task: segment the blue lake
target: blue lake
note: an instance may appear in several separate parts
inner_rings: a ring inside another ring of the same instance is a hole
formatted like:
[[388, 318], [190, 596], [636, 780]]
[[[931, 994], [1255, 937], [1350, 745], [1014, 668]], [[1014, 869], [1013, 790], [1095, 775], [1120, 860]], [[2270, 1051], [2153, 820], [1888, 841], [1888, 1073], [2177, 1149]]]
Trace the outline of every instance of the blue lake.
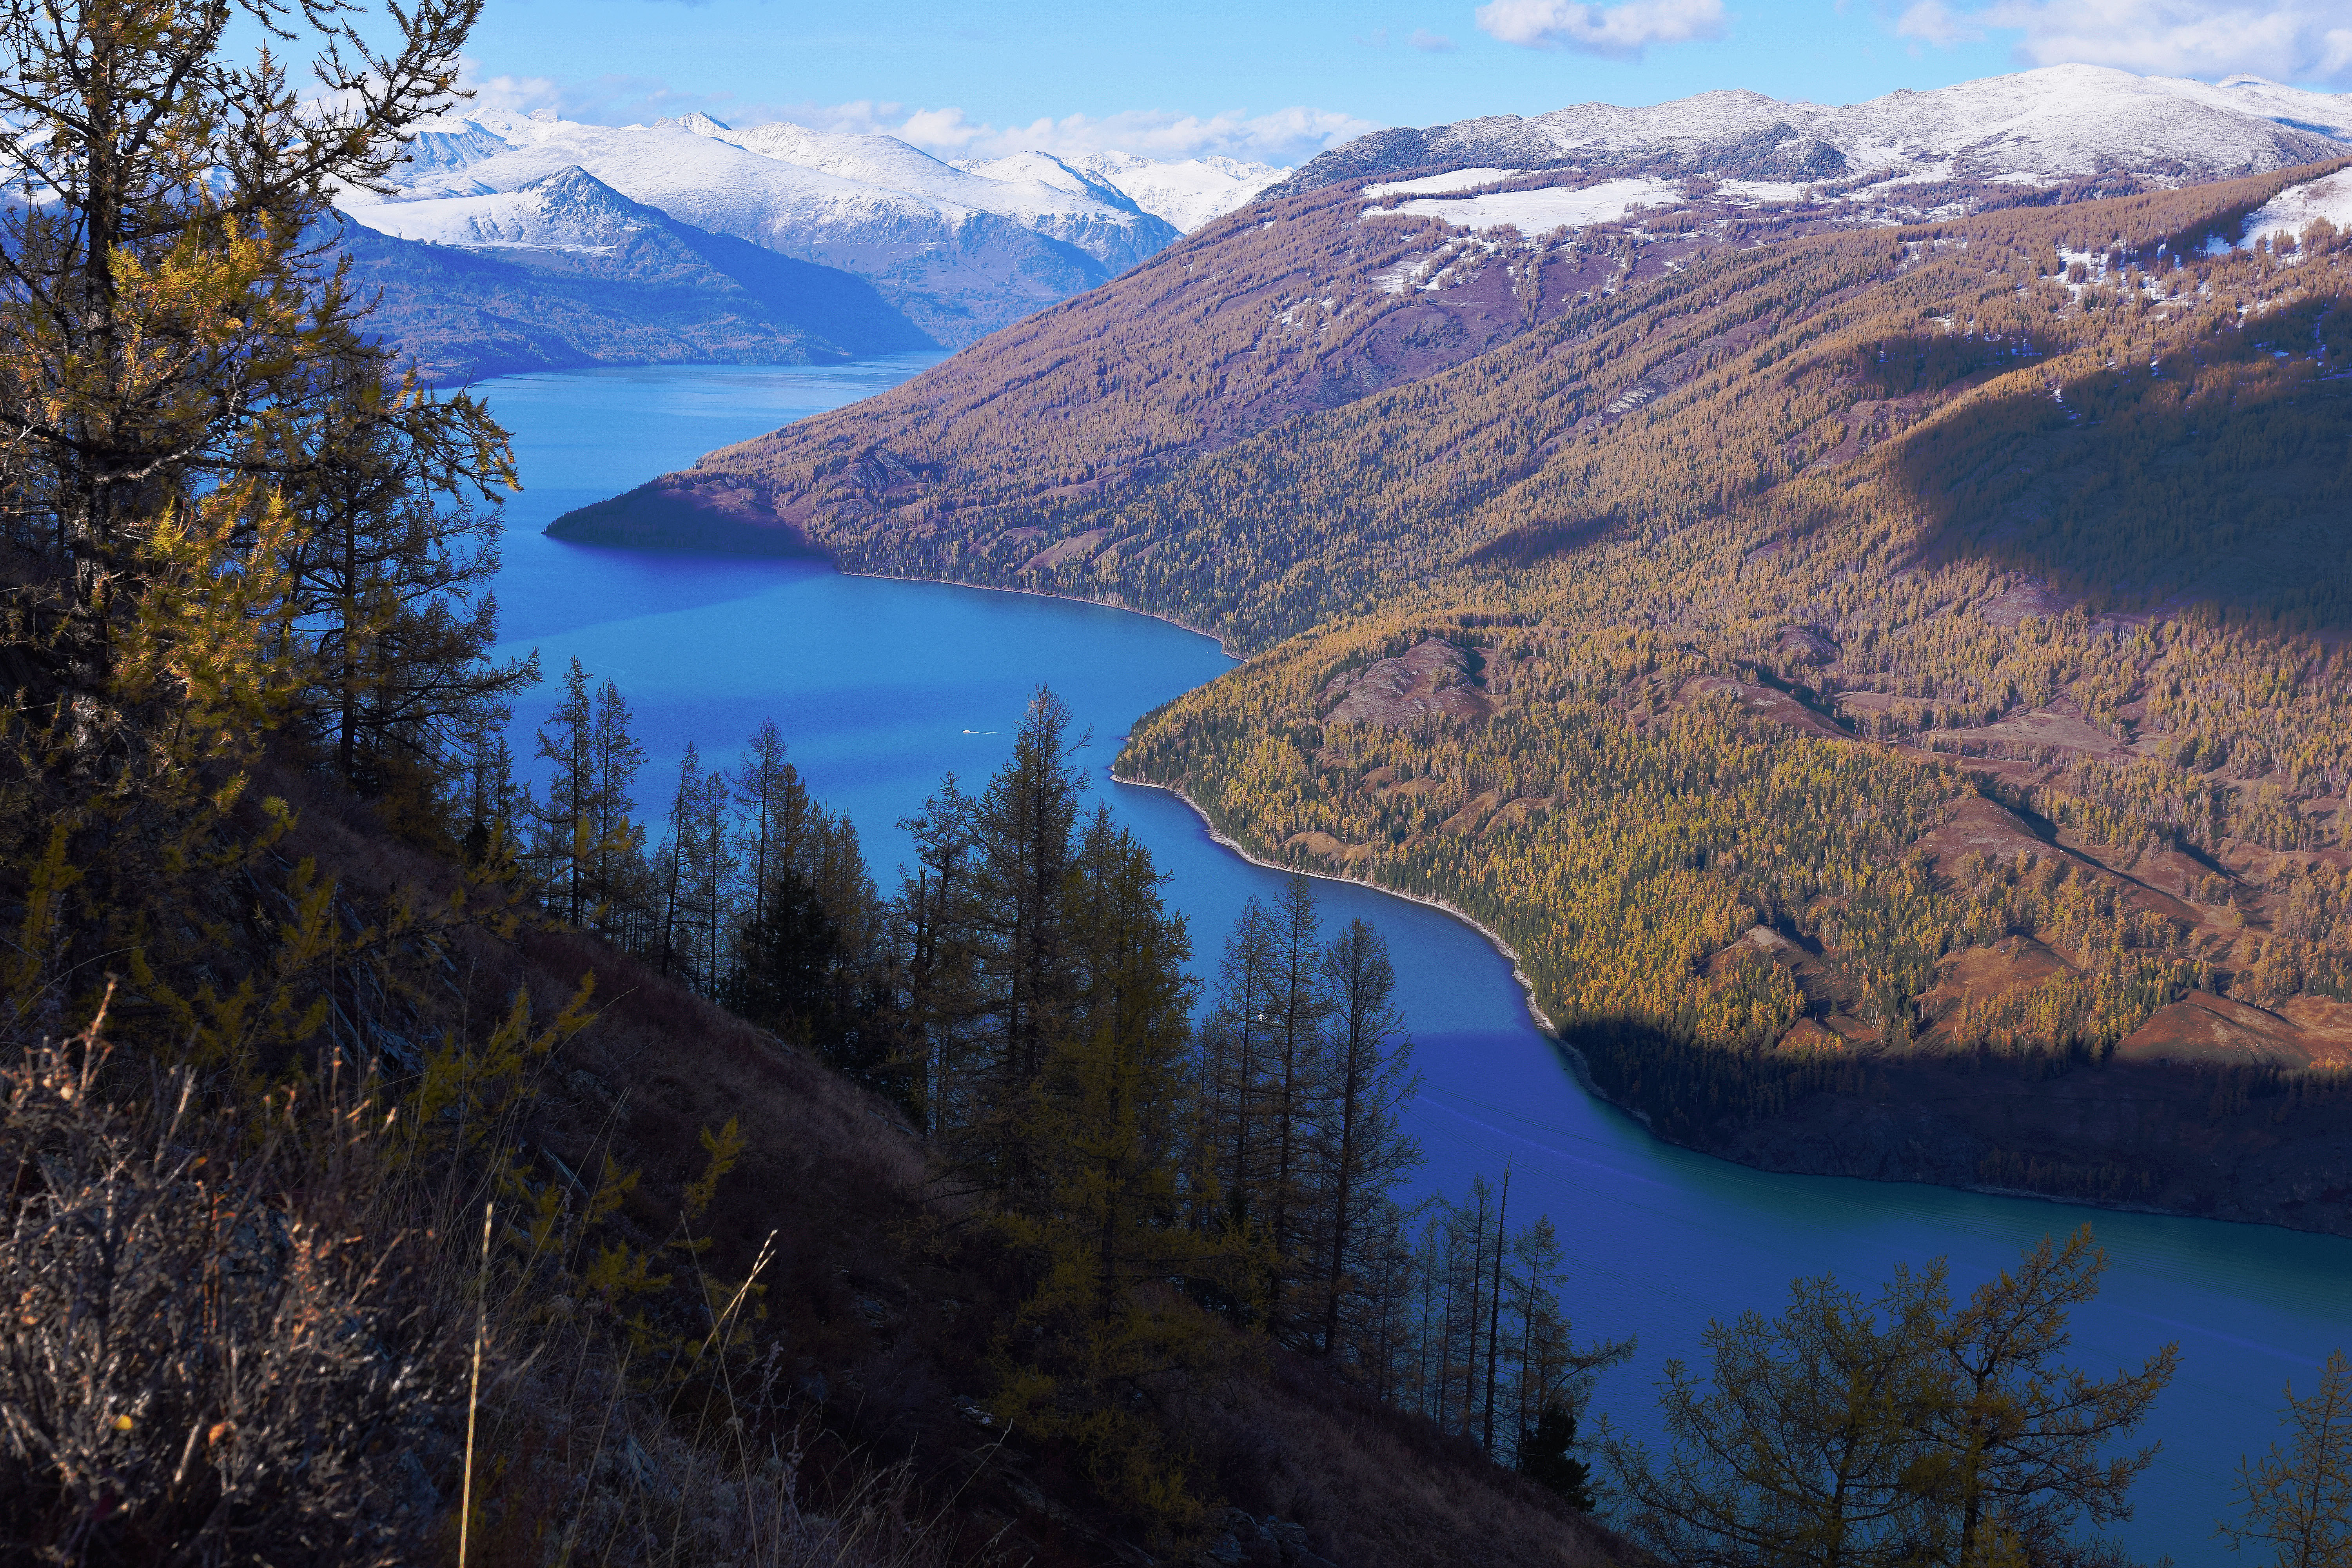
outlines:
[[[1271, 893], [1277, 878], [1221, 848], [1172, 795], [1108, 782], [1116, 743], [1142, 712], [1232, 667], [1211, 639], [1142, 616], [1048, 598], [842, 575], [819, 563], [611, 550], [562, 543], [538, 532], [559, 513], [688, 463], [704, 452], [898, 384], [936, 356], [907, 356], [838, 368], [675, 367], [564, 373], [499, 379], [484, 389], [515, 441], [525, 491], [510, 502], [499, 595], [511, 649], [539, 648], [551, 675], [572, 656], [623, 689], [653, 758], [639, 785], [644, 813], [656, 816], [687, 743], [730, 761], [761, 718], [775, 718], [817, 795], [853, 814], [886, 890], [907, 850], [894, 826], [951, 769], [976, 784], [1000, 763], [1030, 692], [1049, 682], [1090, 728], [1097, 787], [1149, 843], [1191, 925], [1202, 973], [1246, 896]], [[1829, 1271], [1868, 1291], [1899, 1262], [1948, 1257], [1958, 1288], [1968, 1290], [2043, 1235], [2090, 1221], [2114, 1260], [2101, 1300], [2076, 1315], [2075, 1357], [2104, 1370], [2178, 1339], [2184, 1363], [2149, 1427], [2164, 1452], [2136, 1490], [2137, 1518], [2117, 1533], [2139, 1553], [2192, 1565], [2231, 1560], [2211, 1536], [2240, 1455], [2273, 1441], [2281, 1386], [2352, 1337], [2352, 1241], [2258, 1227], [2097, 1211], [1919, 1186], [1767, 1174], [1667, 1146], [1588, 1093], [1529, 1018], [1507, 963], [1473, 930], [1438, 911], [1344, 883], [1324, 883], [1326, 918], [1373, 920], [1391, 944], [1424, 1087], [1411, 1120], [1429, 1155], [1420, 1188], [1458, 1194], [1474, 1173], [1514, 1164], [1513, 1213], [1549, 1212], [1568, 1245], [1573, 1275], [1564, 1298], [1582, 1336], [1640, 1335], [1637, 1361], [1606, 1374], [1596, 1405], [1635, 1432], [1654, 1430], [1652, 1385], [1668, 1356], [1693, 1358], [1708, 1318], [1781, 1305], [1791, 1276]], [[526, 762], [545, 691], [518, 707], [515, 744]]]

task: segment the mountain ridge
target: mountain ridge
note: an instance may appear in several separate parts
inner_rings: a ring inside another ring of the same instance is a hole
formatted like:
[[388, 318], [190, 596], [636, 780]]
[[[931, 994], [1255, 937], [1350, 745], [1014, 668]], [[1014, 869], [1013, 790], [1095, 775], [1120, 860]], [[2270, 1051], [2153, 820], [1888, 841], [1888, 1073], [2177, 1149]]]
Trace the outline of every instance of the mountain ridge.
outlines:
[[[1502, 195], [1592, 199], [1577, 169], [1369, 195], [1352, 183], [1269, 199], [879, 397], [745, 444], [554, 524], [563, 538], [822, 548], [848, 569], [1054, 592], [1174, 616], [1255, 657], [1134, 726], [1121, 774], [1179, 788], [1256, 858], [1444, 900], [1504, 935], [1601, 1086], [1675, 1140], [1778, 1168], [2000, 1187], [2338, 1229], [2336, 1084], [2352, 1059], [2352, 848], [2345, 847], [2347, 674], [2327, 642], [2352, 615], [2341, 521], [2352, 489], [2347, 252], [2323, 215], [2284, 243], [2248, 224], [2286, 207], [2315, 213], [2344, 160], [2207, 186], [2023, 205], [1986, 182], [1946, 181], [1937, 200], [1974, 209], [1896, 226], [1831, 199], [1777, 202], [1694, 185], [1573, 228], [1463, 221]], [[2000, 1072], [2003, 1092], [1920, 1093], [1864, 1148], [1819, 1134], [1876, 1083]], [[2168, 1130], [2116, 1109], [2154, 1094]]]
[[[864, 278], [934, 339], [965, 342], [1125, 270], [1171, 243], [1181, 232], [1157, 207], [1203, 222], [1283, 172], [1258, 165], [1099, 158], [1091, 165], [1029, 153], [965, 167], [943, 162], [892, 136], [821, 132], [782, 121], [738, 131], [701, 113], [640, 126], [609, 127], [486, 110], [434, 122], [416, 136], [391, 193], [345, 191], [341, 209], [362, 224], [406, 237], [465, 245], [470, 226], [495, 221], [503, 197], [575, 166], [624, 196], [690, 226]], [[1119, 178], [1138, 182], [1150, 201], [1137, 201], [1118, 186]]]
[[332, 241], [375, 298], [370, 330], [394, 342], [428, 381], [449, 382], [511, 373], [619, 363], [839, 363], [857, 356], [934, 348], [934, 342], [860, 279], [696, 228], [626, 198], [574, 165], [494, 198], [464, 203], [422, 203], [402, 209], [408, 237], [346, 218]]
[[1722, 89], [1646, 108], [1586, 102], [1528, 117], [1498, 114], [1422, 128], [1394, 127], [1317, 155], [1276, 190], [1286, 194], [1355, 180], [1472, 165], [1639, 167], [1724, 178], [1883, 182], [1924, 174], [2047, 184], [2118, 172], [2188, 184], [2315, 162], [2352, 147], [2352, 101], [2245, 76], [2216, 85], [2085, 66], [2059, 66], [1927, 90], [1904, 89], [1858, 104], [1833, 107], [1776, 99], [1748, 89]]

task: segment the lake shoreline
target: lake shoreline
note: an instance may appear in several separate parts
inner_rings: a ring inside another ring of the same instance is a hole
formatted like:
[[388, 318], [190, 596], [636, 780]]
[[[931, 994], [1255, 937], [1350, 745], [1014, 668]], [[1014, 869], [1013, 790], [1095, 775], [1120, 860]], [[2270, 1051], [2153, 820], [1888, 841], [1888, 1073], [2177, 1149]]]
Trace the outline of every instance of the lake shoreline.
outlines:
[[1121, 775], [1113, 763], [1109, 775], [1114, 783], [1163, 791], [1175, 796], [1197, 816], [1213, 842], [1253, 865], [1277, 872], [1301, 874], [1315, 879], [1346, 883], [1440, 910], [1480, 933], [1510, 963], [1528, 1014], [1541, 1033], [1575, 1057], [1574, 1049], [1559, 1039], [1557, 1028], [1537, 1001], [1533, 983], [1521, 967], [1519, 957], [1509, 942], [1486, 924], [1442, 899], [1407, 892], [1376, 882], [1285, 865], [1259, 858], [1224, 833], [1182, 786]]

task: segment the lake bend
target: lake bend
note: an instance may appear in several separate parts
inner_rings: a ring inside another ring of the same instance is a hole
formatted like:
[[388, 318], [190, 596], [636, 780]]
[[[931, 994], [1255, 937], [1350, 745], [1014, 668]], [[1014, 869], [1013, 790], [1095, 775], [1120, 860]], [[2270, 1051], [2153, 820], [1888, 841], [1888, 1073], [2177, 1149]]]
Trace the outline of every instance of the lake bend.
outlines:
[[[539, 531], [559, 514], [689, 463], [704, 452], [898, 384], [940, 357], [909, 355], [834, 367], [682, 366], [553, 373], [495, 379], [479, 388], [513, 437], [524, 491], [509, 501], [499, 591], [505, 653], [537, 648], [551, 677], [573, 657], [625, 693], [650, 757], [639, 787], [641, 815], [656, 815], [687, 743], [729, 762], [761, 718], [776, 720], [814, 793], [855, 818], [877, 881], [887, 890], [908, 847], [895, 827], [950, 770], [975, 785], [1001, 763], [1031, 691], [1050, 683], [1076, 710], [1097, 792], [1147, 842], [1193, 936], [1195, 973], [1211, 973], [1223, 936], [1248, 895], [1270, 896], [1279, 878], [1213, 842], [1198, 816], [1169, 792], [1113, 783], [1108, 769], [1129, 724], [1150, 709], [1233, 667], [1213, 639], [1143, 615], [1061, 599], [841, 574], [821, 562], [616, 550], [553, 541]], [[1475, 1173], [1513, 1168], [1513, 1214], [1549, 1212], [1568, 1250], [1563, 1303], [1582, 1339], [1638, 1334], [1636, 1359], [1602, 1375], [1594, 1407], [1635, 1434], [1655, 1436], [1654, 1384], [1670, 1356], [1696, 1361], [1708, 1318], [1782, 1307], [1791, 1277], [1827, 1272], [1870, 1295], [1897, 1264], [1945, 1257], [1963, 1294], [2042, 1236], [2090, 1221], [2113, 1260], [2100, 1300], [2076, 1313], [2072, 1358], [2096, 1374], [2178, 1340], [2183, 1364], [2145, 1432], [2163, 1451], [2135, 1489], [2136, 1517], [2116, 1535], [2143, 1558], [2168, 1554], [2184, 1568], [2231, 1560], [2210, 1532], [2228, 1502], [2238, 1458], [2274, 1440], [2281, 1386], [2294, 1377], [2306, 1392], [2326, 1351], [2352, 1341], [2352, 1241], [2261, 1226], [2107, 1211], [1927, 1186], [1765, 1173], [1667, 1145], [1582, 1088], [1560, 1048], [1536, 1027], [1507, 959], [1471, 927], [1440, 910], [1344, 881], [1320, 881], [1326, 927], [1360, 914], [1388, 937], [1423, 1085], [1408, 1120], [1428, 1155], [1413, 1191], [1460, 1194]], [[517, 703], [512, 743], [526, 771], [552, 682]]]

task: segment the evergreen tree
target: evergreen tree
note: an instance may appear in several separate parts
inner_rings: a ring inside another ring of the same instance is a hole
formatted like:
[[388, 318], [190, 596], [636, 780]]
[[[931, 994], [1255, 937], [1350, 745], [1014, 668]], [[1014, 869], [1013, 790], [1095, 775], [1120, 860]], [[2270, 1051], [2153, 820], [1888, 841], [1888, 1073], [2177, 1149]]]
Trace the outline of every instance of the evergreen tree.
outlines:
[[1517, 1468], [1521, 1475], [1564, 1499], [1572, 1508], [1590, 1512], [1595, 1506], [1590, 1464], [1572, 1456], [1577, 1441], [1577, 1416], [1573, 1408], [1556, 1399], [1546, 1402], [1535, 1424], [1525, 1431], [1517, 1446]]
[[917, 862], [911, 874], [902, 868], [900, 890], [891, 908], [895, 945], [904, 959], [903, 1017], [921, 1066], [916, 1079], [919, 1119], [934, 1133], [964, 1124], [972, 1110], [966, 1087], [968, 1032], [978, 1012], [974, 932], [970, 916], [969, 808], [951, 773], [918, 814], [899, 820], [898, 826], [915, 843]]
[[981, 1005], [989, 1021], [994, 1084], [962, 1140], [969, 1178], [1016, 1205], [1034, 1203], [1035, 1175], [1014, 1125], [1018, 1111], [1043, 1070], [1048, 1047], [1066, 1024], [1076, 979], [1063, 929], [1067, 879], [1074, 865], [1077, 813], [1086, 783], [1072, 758], [1085, 741], [1069, 736], [1070, 710], [1059, 697], [1041, 686], [1015, 731], [1013, 753], [969, 811], [972, 929]]
[[1333, 1006], [1324, 983], [1317, 900], [1311, 879], [1295, 872], [1286, 879], [1274, 912], [1274, 961], [1265, 1102], [1271, 1161], [1259, 1201], [1266, 1218], [1270, 1264], [1265, 1281], [1264, 1312], [1279, 1336], [1302, 1344], [1311, 1343], [1316, 1321], [1308, 1303], [1298, 1300], [1300, 1276], [1316, 1268], [1312, 1245], [1314, 1120], [1321, 1110], [1326, 1086], [1321, 1050], [1323, 1026]]
[[1265, 1155], [1263, 1130], [1268, 1044], [1278, 1026], [1275, 1006], [1277, 936], [1275, 914], [1253, 894], [1223, 942], [1218, 1001], [1204, 1025], [1201, 1042], [1202, 1166], [1214, 1179], [1225, 1210], [1223, 1221], [1240, 1232], [1254, 1223], [1253, 1205], [1264, 1185]]
[[504, 711], [476, 716], [465, 745], [465, 829], [460, 848], [467, 865], [480, 867], [499, 854], [511, 854], [521, 847], [517, 837], [519, 826], [529, 815], [527, 792], [514, 784], [512, 753], [505, 737]]
[[600, 926], [625, 946], [641, 945], [644, 827], [635, 821], [634, 784], [647, 756], [632, 730], [633, 716], [615, 684], [608, 678], [598, 691], [589, 741], [589, 790], [582, 807], [590, 827], [592, 860], [586, 883], [589, 906], [604, 910]]
[[587, 672], [575, 656], [562, 677], [562, 695], [537, 732], [537, 755], [551, 763], [546, 803], [541, 815], [539, 857], [562, 883], [560, 912], [568, 922], [581, 925], [592, 905], [593, 873], [588, 856], [597, 817], [594, 710]]
[[1104, 1491], [1176, 1523], [1198, 1512], [1161, 1430], [1143, 1414], [1152, 1403], [1213, 1366], [1222, 1343], [1215, 1325], [1166, 1283], [1216, 1272], [1228, 1256], [1220, 1240], [1187, 1224], [1179, 1183], [1194, 982], [1182, 970], [1191, 952], [1182, 916], [1163, 908], [1160, 875], [1143, 846], [1100, 808], [1086, 828], [1064, 888], [1063, 934], [1075, 984], [1062, 1027], [1050, 1039], [1045, 1068], [1021, 1113], [1025, 1167], [1037, 1174], [1043, 1202], [1012, 1214], [1013, 1231], [1039, 1253], [1042, 1278], [1018, 1316], [1043, 1337], [1042, 1353], [1008, 1375], [999, 1408], [1016, 1426], [1069, 1437]]
[[766, 891], [772, 872], [781, 866], [800, 869], [795, 859], [797, 841], [809, 807], [807, 791], [789, 761], [780, 730], [772, 719], [763, 721], [747, 742], [745, 752], [730, 778], [735, 802], [744, 814], [743, 851], [751, 893], [750, 917], [755, 923], [764, 918]]
[[496, 637], [497, 605], [488, 586], [499, 565], [498, 517], [468, 499], [468, 473], [431, 445], [414, 441], [394, 416], [381, 359], [370, 352], [338, 354], [322, 371], [333, 383], [301, 435], [310, 446], [281, 484], [280, 494], [300, 524], [286, 558], [287, 581], [310, 671], [303, 722], [340, 778], [365, 798], [430, 791], [458, 766], [463, 735], [538, 677], [536, 655], [493, 666], [486, 657]]
[[1337, 936], [1323, 958], [1323, 976], [1332, 1005], [1326, 1068], [1330, 1111], [1318, 1129], [1324, 1262], [1321, 1352], [1327, 1358], [1339, 1353], [1344, 1321], [1360, 1303], [1362, 1289], [1355, 1272], [1372, 1235], [1373, 1216], [1391, 1205], [1394, 1188], [1422, 1159], [1418, 1142], [1398, 1126], [1397, 1110], [1415, 1094], [1418, 1081], [1408, 1076], [1411, 1047], [1402, 1014], [1393, 1004], [1395, 975], [1384, 939], [1371, 924], [1355, 918]]
[[827, 915], [818, 892], [797, 870], [784, 865], [767, 880], [760, 911], [740, 928], [730, 975], [721, 993], [729, 1006], [743, 1017], [805, 1047], [828, 1045], [838, 1032], [835, 973], [842, 958], [840, 932]]

